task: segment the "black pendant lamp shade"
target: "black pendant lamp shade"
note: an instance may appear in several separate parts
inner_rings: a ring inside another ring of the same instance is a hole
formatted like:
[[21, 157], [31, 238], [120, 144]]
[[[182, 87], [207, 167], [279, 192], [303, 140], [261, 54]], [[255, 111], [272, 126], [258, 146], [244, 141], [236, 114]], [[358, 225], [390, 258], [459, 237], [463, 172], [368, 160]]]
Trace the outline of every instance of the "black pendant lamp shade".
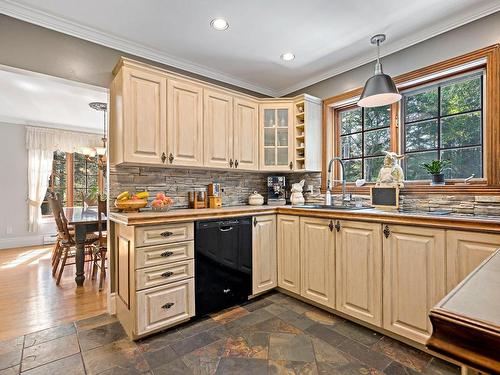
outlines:
[[[402, 96], [399, 93], [395, 84], [390, 76], [383, 73], [382, 66], [380, 62], [380, 55], [378, 51], [376, 67], [374, 75], [366, 81], [362, 94], [357, 104], [362, 107], [377, 107], [391, 104], [400, 100]], [[371, 38], [371, 44], [377, 44], [377, 48], [385, 39], [385, 34], [379, 34]]]

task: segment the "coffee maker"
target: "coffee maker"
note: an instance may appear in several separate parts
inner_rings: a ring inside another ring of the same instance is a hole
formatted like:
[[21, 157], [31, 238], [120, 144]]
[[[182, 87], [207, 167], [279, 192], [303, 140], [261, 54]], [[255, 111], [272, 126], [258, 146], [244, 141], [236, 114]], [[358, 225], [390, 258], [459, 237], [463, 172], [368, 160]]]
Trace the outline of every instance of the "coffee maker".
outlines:
[[287, 197], [286, 180], [285, 176], [269, 176], [267, 179], [268, 196], [267, 199], [268, 205], [273, 206], [281, 206], [287, 204]]

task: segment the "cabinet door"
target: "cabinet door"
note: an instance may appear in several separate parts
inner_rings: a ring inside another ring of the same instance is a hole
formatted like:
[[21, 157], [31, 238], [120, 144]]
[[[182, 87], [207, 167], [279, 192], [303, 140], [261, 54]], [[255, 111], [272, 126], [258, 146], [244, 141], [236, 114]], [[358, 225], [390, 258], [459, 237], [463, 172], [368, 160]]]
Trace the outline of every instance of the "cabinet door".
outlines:
[[196, 84], [185, 81], [168, 79], [168, 126], [167, 130], [168, 144], [168, 154], [167, 164], [186, 166], [203, 166], [203, 106], [202, 87]]
[[489, 256], [497, 249], [500, 248], [500, 235], [457, 231], [447, 231], [447, 287], [449, 292]]
[[124, 113], [123, 134], [123, 161], [129, 163], [152, 164], [162, 164], [162, 155], [166, 150], [166, 125], [167, 81], [166, 77], [160, 73], [153, 73], [131, 68], [123, 68], [123, 109]]
[[215, 91], [204, 89], [204, 159], [205, 165], [209, 167], [229, 168], [234, 164], [229, 162], [233, 160], [233, 97], [222, 92]]
[[277, 232], [278, 236], [277, 240], [278, 252], [278, 286], [282, 288], [298, 294], [300, 294], [300, 236], [300, 223], [299, 216], [279, 215], [278, 217]]
[[260, 124], [261, 128], [260, 139], [260, 146], [261, 153], [260, 162], [261, 170], [288, 171], [293, 168], [293, 158], [294, 144], [293, 139], [294, 135], [293, 126], [291, 119], [293, 112], [292, 104], [284, 104], [263, 104], [260, 108]]
[[336, 237], [336, 304], [337, 309], [349, 315], [378, 326], [382, 325], [382, 236], [380, 224], [376, 224], [350, 221], [336, 222], [338, 231]]
[[383, 277], [383, 318], [384, 328], [418, 342], [424, 344], [432, 332], [432, 328], [428, 316], [430, 309], [446, 295], [445, 230], [432, 229], [406, 226], [386, 226], [384, 230], [383, 249], [384, 268]]
[[234, 131], [233, 138], [235, 166], [237, 169], [248, 170], [259, 170], [259, 130], [258, 126], [259, 122], [258, 114], [259, 110], [258, 103], [253, 101], [236, 98], [234, 100]]
[[277, 286], [277, 260], [276, 237], [276, 215], [266, 215], [262, 216], [254, 217], [253, 222], [253, 227], [252, 244], [253, 244], [252, 255], [253, 294], [257, 294], [271, 289]]
[[301, 260], [301, 295], [306, 298], [331, 308], [335, 308], [335, 235], [332, 221], [328, 219], [321, 219], [300, 217], [300, 238]]

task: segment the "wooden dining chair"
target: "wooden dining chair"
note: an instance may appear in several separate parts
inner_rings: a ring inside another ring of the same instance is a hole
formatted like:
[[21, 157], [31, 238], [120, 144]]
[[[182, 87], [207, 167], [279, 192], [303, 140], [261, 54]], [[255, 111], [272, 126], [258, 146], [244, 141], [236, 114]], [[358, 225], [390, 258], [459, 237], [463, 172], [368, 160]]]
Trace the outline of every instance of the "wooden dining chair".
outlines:
[[98, 240], [95, 242], [93, 256], [93, 260], [92, 279], [95, 279], [97, 275], [97, 270], [100, 269], [99, 282], [99, 291], [102, 291], [106, 274], [106, 267], [107, 245], [107, 237], [106, 233], [103, 229], [106, 221], [102, 216], [107, 216], [107, 201], [99, 196], [98, 199]]

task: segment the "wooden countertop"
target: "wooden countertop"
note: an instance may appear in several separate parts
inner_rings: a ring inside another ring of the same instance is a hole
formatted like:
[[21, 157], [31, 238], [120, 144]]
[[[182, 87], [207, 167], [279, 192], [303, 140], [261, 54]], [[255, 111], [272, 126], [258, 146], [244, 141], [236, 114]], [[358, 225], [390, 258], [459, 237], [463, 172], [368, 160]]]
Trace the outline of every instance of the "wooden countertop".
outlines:
[[460, 362], [468, 366], [481, 371], [500, 374], [500, 248], [487, 259], [430, 311], [430, 317], [433, 327], [433, 333], [427, 343], [428, 348]]
[[176, 209], [166, 212], [155, 212], [149, 211], [126, 213], [110, 212], [109, 219], [117, 223], [127, 225], [140, 225], [157, 224], [176, 221], [189, 221], [241, 216], [249, 216], [271, 214], [275, 213], [332, 219], [356, 220], [395, 225], [399, 224], [441, 228], [475, 230], [483, 232], [500, 232], [500, 218], [484, 216], [467, 216], [456, 214], [442, 215], [444, 216], [430, 214], [423, 212], [409, 212], [387, 211], [372, 209], [353, 210], [315, 209], [287, 206], [274, 207], [270, 206], [245, 206], [232, 206], [215, 209]]

